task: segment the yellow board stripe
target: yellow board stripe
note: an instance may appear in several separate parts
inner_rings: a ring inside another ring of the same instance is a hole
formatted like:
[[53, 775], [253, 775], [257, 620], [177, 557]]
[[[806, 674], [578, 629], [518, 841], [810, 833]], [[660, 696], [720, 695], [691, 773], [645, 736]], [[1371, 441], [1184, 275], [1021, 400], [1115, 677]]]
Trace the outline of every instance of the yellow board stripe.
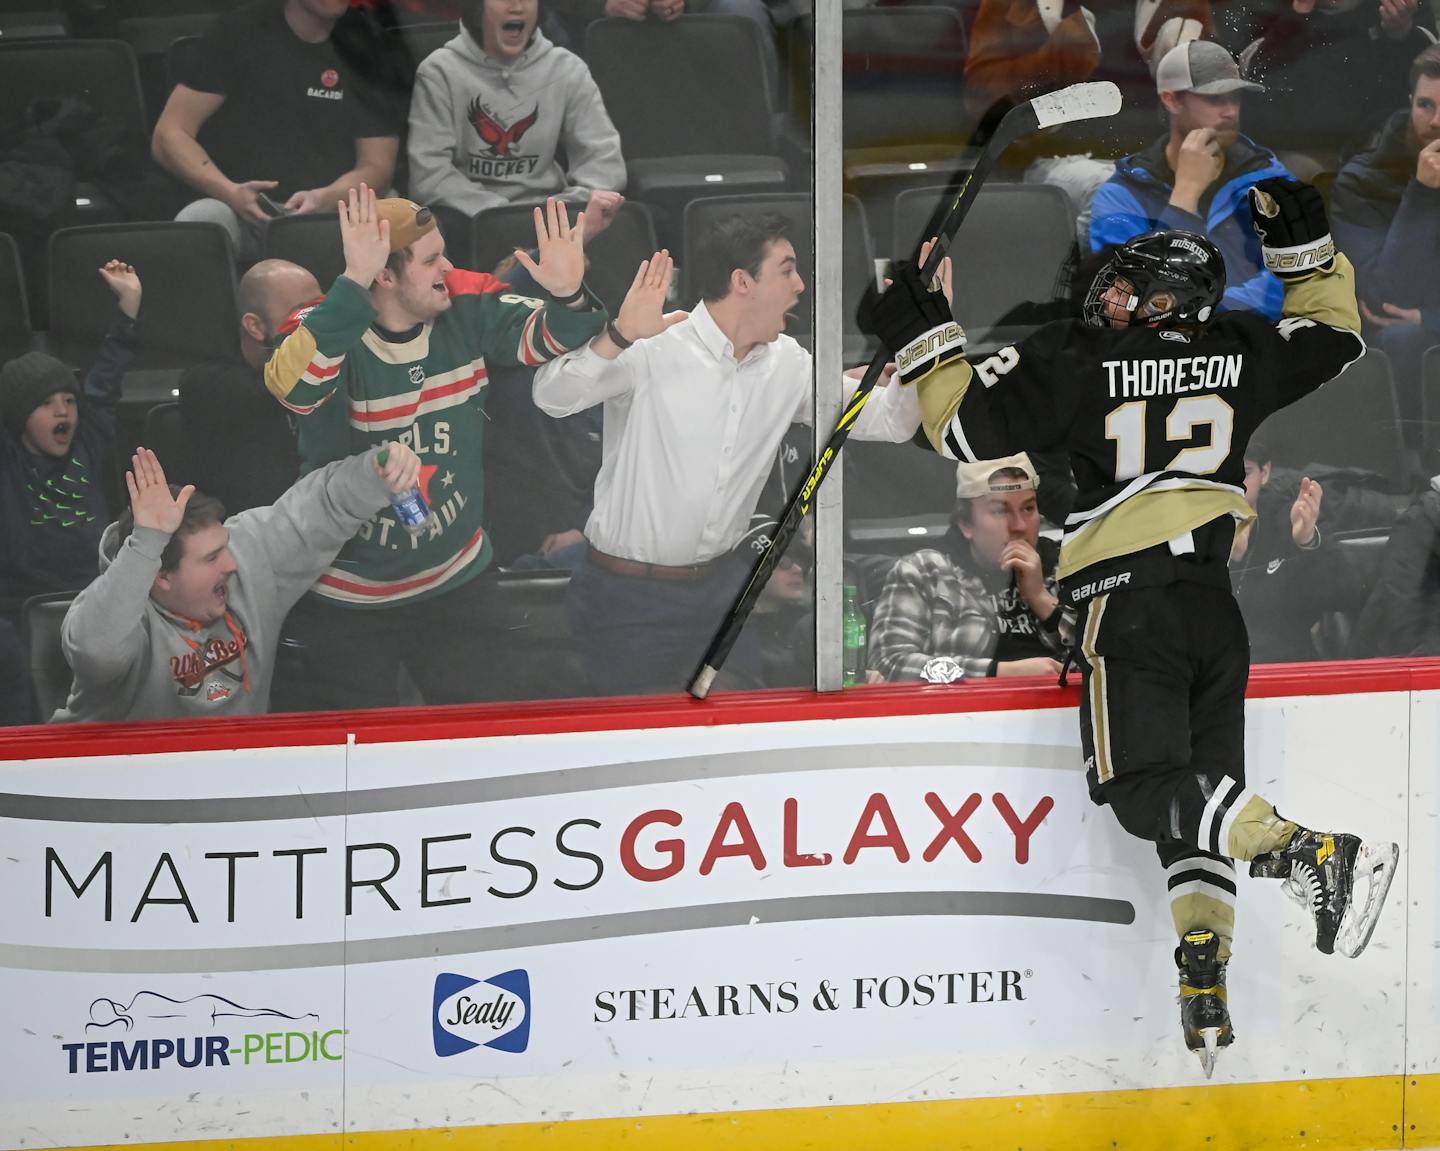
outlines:
[[1113, 777], [1109, 732], [1107, 688], [1104, 659], [1097, 654], [1095, 647], [1108, 597], [1108, 593], [1091, 600], [1081, 646], [1082, 652], [1091, 668], [1088, 697], [1087, 701], [1090, 712], [1098, 781], [1102, 783]]
[[987, 1151], [1021, 1146], [1027, 1151], [1064, 1151], [1202, 1148], [1206, 1151], [1291, 1148], [1321, 1151], [1400, 1148], [1406, 1133], [1417, 1147], [1413, 1098], [1440, 1090], [1440, 1075], [1407, 1077], [1387, 1076], [957, 1100], [436, 1129], [120, 1145], [75, 1149], [79, 1151], [337, 1151], [681, 1151], [691, 1148], [721, 1151], [915, 1151], [943, 1147], [948, 1151]]

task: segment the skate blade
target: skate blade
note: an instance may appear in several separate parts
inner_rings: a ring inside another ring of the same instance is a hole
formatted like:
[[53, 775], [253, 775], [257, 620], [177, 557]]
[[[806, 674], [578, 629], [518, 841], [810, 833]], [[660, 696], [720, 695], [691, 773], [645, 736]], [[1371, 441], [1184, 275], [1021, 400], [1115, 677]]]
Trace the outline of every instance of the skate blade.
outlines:
[[1199, 1033], [1205, 1045], [1204, 1049], [1195, 1051], [1203, 1069], [1207, 1080], [1211, 1078], [1218, 1058], [1220, 1028], [1200, 1028]]
[[[1342, 919], [1336, 938], [1335, 949], [1348, 958], [1358, 957], [1366, 948], [1375, 929], [1387, 895], [1398, 868], [1398, 846], [1392, 843], [1376, 845], [1362, 843], [1356, 858], [1352, 881], [1352, 899]], [[1363, 902], [1356, 899], [1362, 880], [1365, 885], [1365, 897]]]

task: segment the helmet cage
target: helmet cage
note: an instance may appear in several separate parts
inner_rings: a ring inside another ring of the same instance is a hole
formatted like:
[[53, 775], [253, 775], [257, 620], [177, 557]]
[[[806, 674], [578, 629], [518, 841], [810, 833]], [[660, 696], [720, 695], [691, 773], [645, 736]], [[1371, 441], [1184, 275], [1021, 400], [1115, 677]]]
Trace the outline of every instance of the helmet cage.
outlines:
[[[1082, 306], [1082, 315], [1087, 326], [1108, 327], [1112, 321], [1106, 310], [1105, 295], [1121, 278], [1131, 284], [1128, 322], [1154, 326], [1182, 323], [1202, 324], [1210, 319], [1224, 292], [1224, 259], [1208, 240], [1185, 233], [1158, 233], [1132, 240], [1118, 250], [1093, 281]], [[1171, 258], [1156, 249], [1163, 246], [1171, 236], [1183, 236], [1191, 253], [1201, 246], [1208, 249], [1206, 263]], [[1135, 314], [1159, 292], [1171, 296], [1171, 306], [1138, 319]]]

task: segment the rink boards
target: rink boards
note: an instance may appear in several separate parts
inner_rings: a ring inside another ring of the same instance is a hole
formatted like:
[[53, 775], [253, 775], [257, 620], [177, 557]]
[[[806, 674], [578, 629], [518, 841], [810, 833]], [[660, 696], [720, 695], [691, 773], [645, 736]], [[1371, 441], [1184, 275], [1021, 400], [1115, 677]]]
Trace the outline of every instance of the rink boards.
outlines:
[[1440, 1143], [1440, 1033], [1436, 995], [1440, 672], [1397, 663], [1257, 673], [1248, 710], [1249, 783], [1298, 819], [1400, 840], [1403, 867], [1370, 950], [1357, 962], [1315, 953], [1307, 918], [1275, 886], [1243, 876], [1230, 991], [1238, 1038], [1208, 1085], [1179, 1043], [1169, 911], [1154, 855], [1086, 797], [1072, 691], [978, 687], [476, 712], [450, 719], [360, 717], [141, 731], [114, 728], [0, 743], [0, 952], [0, 1148], [134, 1146], [279, 1148], [929, 1147], [1411, 1147]]

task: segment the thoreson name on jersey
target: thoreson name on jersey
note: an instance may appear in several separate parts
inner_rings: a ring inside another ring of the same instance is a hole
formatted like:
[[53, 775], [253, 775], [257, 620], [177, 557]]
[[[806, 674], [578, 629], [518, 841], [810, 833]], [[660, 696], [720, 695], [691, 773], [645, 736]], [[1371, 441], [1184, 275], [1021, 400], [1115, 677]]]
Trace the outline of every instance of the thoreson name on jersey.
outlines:
[[1102, 362], [1108, 381], [1110, 398], [1138, 398], [1239, 387], [1244, 354], [1233, 354], [1175, 359], [1107, 360]]

